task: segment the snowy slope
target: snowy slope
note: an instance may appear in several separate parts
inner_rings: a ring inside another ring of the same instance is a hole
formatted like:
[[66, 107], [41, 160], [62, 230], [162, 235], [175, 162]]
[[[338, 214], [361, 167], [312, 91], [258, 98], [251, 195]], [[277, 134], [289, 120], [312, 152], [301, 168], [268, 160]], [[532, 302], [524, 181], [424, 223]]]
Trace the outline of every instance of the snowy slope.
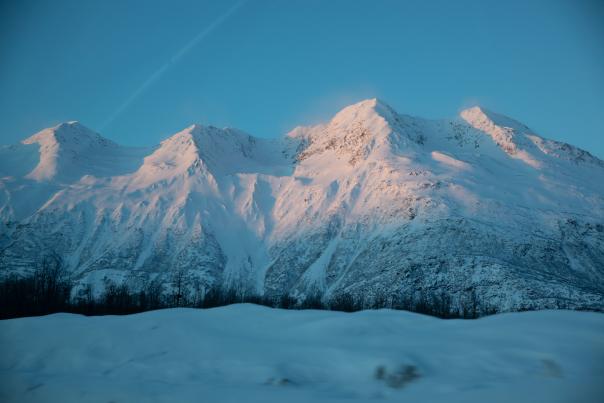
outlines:
[[457, 119], [429, 120], [399, 114], [383, 102], [372, 98], [347, 107], [323, 125], [297, 128], [278, 140], [259, 139], [237, 130], [194, 125], [170, 137], [154, 149], [133, 149], [117, 146], [75, 122], [39, 132], [19, 145], [0, 148], [0, 230], [0, 262], [3, 274], [31, 269], [41, 257], [40, 250], [58, 252], [80, 283], [93, 283], [98, 293], [106, 279], [125, 281], [135, 288], [149, 280], [169, 281], [174, 272], [183, 272], [191, 290], [221, 284], [276, 296], [286, 294], [302, 296], [318, 292], [328, 297], [344, 293], [357, 295], [414, 296], [417, 292], [450, 295], [458, 302], [475, 292], [486, 305], [504, 310], [566, 306], [578, 308], [604, 309], [604, 163], [586, 151], [536, 135], [530, 128], [509, 118], [477, 107], [463, 111]]
[[352, 314], [321, 311], [286, 311], [251, 305], [233, 305], [209, 310], [171, 309], [126, 316], [87, 317], [63, 314], [0, 321], [0, 400], [4, 402], [211, 402], [382, 402], [386, 401], [467, 403], [474, 402], [600, 402], [604, 391], [604, 316], [598, 313], [547, 311], [503, 314], [477, 320], [444, 320], [398, 311], [365, 311]]
[[88, 175], [106, 177], [133, 172], [140, 165], [145, 154], [149, 152], [150, 148], [140, 148], [122, 147], [102, 137], [75, 121], [61, 124], [41, 131], [24, 140], [20, 144], [0, 147], [0, 189], [3, 194], [0, 198], [0, 215], [3, 224], [15, 220], [19, 221], [30, 216], [47, 202], [56, 192]]

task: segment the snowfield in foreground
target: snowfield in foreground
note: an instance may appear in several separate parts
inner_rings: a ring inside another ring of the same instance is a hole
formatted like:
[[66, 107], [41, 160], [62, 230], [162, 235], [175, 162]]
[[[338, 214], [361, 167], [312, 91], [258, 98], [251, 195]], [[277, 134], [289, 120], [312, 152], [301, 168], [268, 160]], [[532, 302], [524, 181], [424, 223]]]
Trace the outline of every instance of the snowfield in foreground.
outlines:
[[443, 320], [405, 312], [385, 310], [352, 313], [280, 310], [245, 304], [205, 310], [172, 309], [127, 316], [86, 317], [64, 314], [0, 321], [0, 402], [287, 402], [326, 401], [485, 402], [597, 402], [604, 394], [604, 314], [563, 311], [547, 311], [503, 314], [476, 320]]

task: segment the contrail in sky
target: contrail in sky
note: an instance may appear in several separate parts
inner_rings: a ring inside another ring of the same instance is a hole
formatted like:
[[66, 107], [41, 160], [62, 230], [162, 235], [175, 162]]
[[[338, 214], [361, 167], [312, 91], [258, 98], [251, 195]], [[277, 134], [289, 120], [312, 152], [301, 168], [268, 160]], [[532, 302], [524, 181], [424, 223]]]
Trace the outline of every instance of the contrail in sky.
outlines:
[[244, 4], [248, 0], [240, 0], [203, 30], [187, 43], [177, 52], [172, 56], [170, 60], [163, 65], [157, 70], [135, 91], [121, 105], [102, 125], [100, 131], [108, 126], [124, 112], [146, 89], [152, 85], [171, 67], [175, 64], [188, 52], [206, 37], [210, 33], [226, 20]]

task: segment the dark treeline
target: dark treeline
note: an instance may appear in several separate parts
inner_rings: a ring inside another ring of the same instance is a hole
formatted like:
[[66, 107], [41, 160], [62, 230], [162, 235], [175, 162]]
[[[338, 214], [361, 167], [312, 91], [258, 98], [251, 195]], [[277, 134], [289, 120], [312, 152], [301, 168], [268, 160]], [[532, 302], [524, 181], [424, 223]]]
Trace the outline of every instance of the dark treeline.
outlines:
[[443, 318], [476, 318], [497, 312], [478, 301], [475, 292], [471, 291], [454, 302], [450, 296], [444, 293], [417, 292], [413, 297], [396, 296], [387, 298], [383, 296], [356, 297], [351, 294], [339, 294], [327, 299], [318, 294], [299, 299], [286, 295], [273, 298], [240, 292], [234, 289], [214, 288], [202, 293], [187, 293], [183, 284], [182, 277], [177, 275], [168, 292], [161, 283], [150, 282], [136, 292], [124, 284], [107, 283], [101, 295], [95, 297], [90, 286], [79, 290], [76, 297], [71, 296], [74, 284], [62, 269], [61, 261], [55, 257], [44, 260], [40, 268], [28, 276], [11, 276], [0, 283], [0, 319], [41, 315], [62, 312], [90, 315], [119, 315], [137, 313], [159, 309], [178, 307], [207, 308], [218, 307], [238, 303], [252, 303], [276, 308], [291, 309], [315, 309], [353, 312], [368, 309], [388, 308], [415, 312]]

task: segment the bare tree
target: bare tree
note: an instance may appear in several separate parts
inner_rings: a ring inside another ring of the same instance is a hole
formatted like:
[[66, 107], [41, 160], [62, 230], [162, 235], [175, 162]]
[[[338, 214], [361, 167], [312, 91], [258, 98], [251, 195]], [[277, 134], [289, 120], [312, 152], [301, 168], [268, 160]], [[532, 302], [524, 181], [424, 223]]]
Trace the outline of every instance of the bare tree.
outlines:
[[173, 287], [172, 295], [172, 299], [174, 306], [178, 307], [186, 305], [185, 284], [185, 274], [183, 270], [178, 270], [173, 273], [172, 278], [172, 289]]

